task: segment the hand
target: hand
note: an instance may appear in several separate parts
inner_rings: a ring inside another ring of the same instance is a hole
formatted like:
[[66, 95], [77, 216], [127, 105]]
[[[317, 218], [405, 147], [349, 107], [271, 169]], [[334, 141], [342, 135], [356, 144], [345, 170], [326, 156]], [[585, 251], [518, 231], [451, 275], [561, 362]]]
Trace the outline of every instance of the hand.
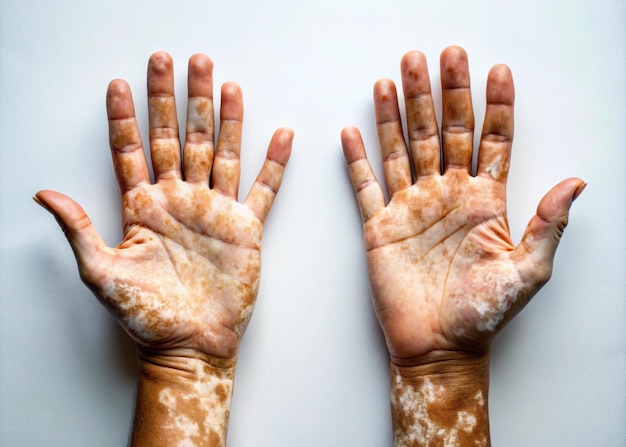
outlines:
[[221, 125], [216, 150], [214, 154], [212, 62], [207, 56], [197, 54], [189, 60], [187, 124], [182, 164], [174, 94], [173, 65], [169, 54], [157, 53], [151, 57], [148, 69], [148, 89], [151, 155], [156, 181], [151, 183], [135, 116], [130, 87], [122, 80], [111, 81], [107, 94], [107, 110], [113, 161], [122, 196], [123, 241], [114, 249], [105, 245], [81, 207], [70, 198], [52, 191], [41, 191], [36, 196], [37, 201], [51, 211], [60, 222], [75, 253], [82, 279], [139, 345], [161, 353], [183, 350], [216, 361], [233, 359], [254, 305], [259, 283], [262, 225], [280, 185], [284, 169], [290, 155], [293, 132], [287, 128], [276, 131], [269, 146], [266, 162], [244, 203], [237, 202], [240, 170], [240, 150], [243, 113], [243, 101], [240, 89], [234, 82], [222, 86]]
[[[478, 155], [476, 175], [471, 174], [472, 147], [474, 126], [467, 55], [460, 47], [449, 47], [441, 54], [441, 73], [443, 110], [441, 139], [435, 115], [426, 61], [420, 52], [410, 52], [403, 57], [401, 64], [409, 140], [408, 150], [403, 137], [395, 85], [389, 80], [379, 80], [374, 87], [374, 102], [385, 177], [390, 199], [388, 204], [367, 160], [361, 137], [355, 128], [345, 128], [342, 134], [344, 152], [363, 218], [368, 267], [375, 309], [386, 338], [392, 362], [398, 365], [418, 365], [450, 353], [485, 350], [499, 330], [522, 309], [550, 276], [554, 254], [568, 218], [568, 209], [585, 185], [580, 179], [571, 178], [555, 186], [541, 201], [525, 232], [522, 242], [516, 247], [511, 240], [507, 221], [505, 187], [509, 166], [513, 127], [514, 86], [510, 70], [504, 65], [493, 66], [487, 80], [487, 107]], [[412, 166], [416, 174], [416, 181], [411, 176]]]
[[131, 445], [176, 445], [225, 446], [236, 359], [240, 341], [253, 309], [259, 285], [261, 240], [263, 224], [279, 188], [291, 150], [293, 132], [289, 129], [277, 130], [271, 140], [264, 165], [244, 202], [238, 203], [243, 102], [240, 88], [234, 83], [224, 83], [221, 94], [220, 129], [216, 148], [214, 152], [212, 62], [206, 55], [193, 55], [189, 61], [186, 137], [182, 161], [175, 104], [172, 60], [167, 53], [156, 53], [151, 57], [148, 68], [148, 89], [151, 156], [156, 182], [151, 184], [128, 85], [119, 79], [110, 83], [107, 96], [110, 142], [114, 166], [122, 196], [123, 241], [115, 248], [106, 246], [81, 207], [67, 196], [51, 191], [38, 192], [35, 200], [50, 211], [62, 226], [75, 254], [82, 279], [137, 343], [140, 358], [137, 400]]

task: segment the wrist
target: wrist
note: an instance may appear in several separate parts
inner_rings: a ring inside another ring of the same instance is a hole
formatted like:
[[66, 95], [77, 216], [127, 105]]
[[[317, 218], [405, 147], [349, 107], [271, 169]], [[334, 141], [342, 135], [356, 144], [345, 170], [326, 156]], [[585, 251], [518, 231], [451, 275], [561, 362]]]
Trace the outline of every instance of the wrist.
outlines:
[[391, 363], [391, 404], [395, 446], [457, 445], [462, 446], [490, 446], [489, 433], [488, 404], [489, 372], [489, 356], [488, 352], [479, 355], [441, 352], [431, 356], [430, 362], [412, 366], [401, 366]]
[[191, 351], [161, 352], [157, 353], [142, 347], [139, 350], [139, 379], [137, 391], [137, 402], [132, 442], [133, 446], [146, 445], [158, 441], [158, 445], [225, 446], [226, 436], [235, 372], [235, 359], [216, 359], [204, 356]]

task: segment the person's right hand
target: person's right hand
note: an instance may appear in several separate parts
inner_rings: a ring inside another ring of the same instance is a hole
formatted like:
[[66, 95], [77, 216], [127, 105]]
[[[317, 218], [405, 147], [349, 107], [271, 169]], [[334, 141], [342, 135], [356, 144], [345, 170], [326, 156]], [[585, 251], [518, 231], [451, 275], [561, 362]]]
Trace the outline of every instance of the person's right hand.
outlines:
[[143, 350], [154, 354], [197, 357], [212, 363], [230, 362], [235, 358], [241, 337], [252, 313], [258, 289], [261, 257], [260, 253], [263, 224], [281, 183], [284, 169], [290, 155], [293, 133], [290, 129], [277, 129], [270, 143], [265, 163], [245, 201], [238, 203], [243, 102], [240, 87], [233, 83], [223, 84], [221, 95], [220, 131], [214, 152], [212, 62], [206, 55], [197, 54], [190, 58], [189, 64], [186, 136], [182, 161], [174, 94], [173, 63], [168, 53], [156, 53], [149, 59], [148, 84], [151, 155], [156, 181], [151, 183], [136, 120], [130, 88], [123, 80], [112, 81], [107, 92], [107, 107], [113, 163], [122, 195], [123, 241], [115, 248], [106, 246], [81, 207], [67, 196], [51, 191], [37, 192], [36, 200], [54, 214], [63, 228], [76, 256], [82, 279]]

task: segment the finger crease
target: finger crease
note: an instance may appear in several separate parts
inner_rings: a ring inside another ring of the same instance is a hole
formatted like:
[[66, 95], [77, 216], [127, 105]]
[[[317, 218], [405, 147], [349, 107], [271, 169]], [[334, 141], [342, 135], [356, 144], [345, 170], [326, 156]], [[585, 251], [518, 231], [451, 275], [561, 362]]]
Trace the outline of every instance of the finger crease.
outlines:
[[120, 154], [133, 152], [137, 150], [143, 150], [142, 144], [140, 143], [131, 143], [133, 144], [128, 144], [121, 147], [114, 147], [113, 149], [116, 153]]
[[256, 180], [256, 183], [260, 186], [271, 191], [271, 192], [275, 194], [277, 193], [277, 189], [274, 188], [274, 187], [267, 183], [261, 180]]
[[406, 151], [393, 151], [386, 154], [383, 161], [385, 162], [394, 161], [403, 158], [408, 157], [408, 155]]
[[459, 125], [449, 125], [444, 128], [443, 131], [444, 135], [445, 133], [456, 134], [473, 133], [473, 128], [468, 127]]

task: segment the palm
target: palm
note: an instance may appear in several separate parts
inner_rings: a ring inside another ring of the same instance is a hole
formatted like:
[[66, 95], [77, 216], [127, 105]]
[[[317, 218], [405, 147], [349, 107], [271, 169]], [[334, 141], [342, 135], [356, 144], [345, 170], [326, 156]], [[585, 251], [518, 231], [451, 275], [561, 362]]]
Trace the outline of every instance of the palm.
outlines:
[[[437, 349], [473, 348], [485, 345], [490, 341], [514, 301], [524, 293], [520, 279], [508, 256], [514, 248], [509, 236], [505, 213], [503, 185], [481, 177], [471, 177], [463, 172], [450, 172], [438, 180], [428, 178], [395, 195], [388, 205], [365, 224], [366, 240], [375, 241], [375, 245], [368, 247], [368, 262], [375, 306], [392, 354], [397, 357], [417, 357]], [[390, 278], [384, 265], [394, 265], [395, 278]]]
[[104, 258], [109, 265], [105, 270], [105, 275], [94, 278], [89, 273], [83, 276], [97, 290], [98, 294], [124, 326], [140, 344], [164, 349], [185, 347], [193, 348], [210, 355], [231, 356], [236, 350], [238, 341], [250, 317], [258, 286], [260, 267], [260, 245], [262, 224], [248, 208], [200, 185], [190, 185], [174, 180], [166, 189], [158, 185], [151, 185], [131, 191], [126, 196], [124, 214], [127, 222], [124, 240], [115, 250], [108, 250]]

